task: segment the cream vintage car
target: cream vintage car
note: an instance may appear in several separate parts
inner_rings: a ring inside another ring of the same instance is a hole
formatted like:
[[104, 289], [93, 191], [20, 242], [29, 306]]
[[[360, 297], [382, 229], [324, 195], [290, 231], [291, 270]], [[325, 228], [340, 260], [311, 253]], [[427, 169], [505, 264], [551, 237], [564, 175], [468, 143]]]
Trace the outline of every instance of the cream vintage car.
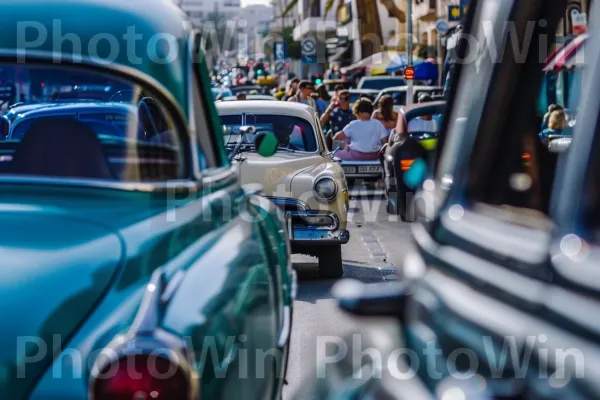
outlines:
[[[319, 259], [319, 275], [324, 278], [336, 278], [343, 275], [341, 246], [349, 241], [349, 233], [347, 229], [347, 219], [349, 199], [348, 189], [342, 167], [335, 161], [327, 148], [317, 114], [308, 106], [296, 103], [253, 100], [249, 101], [221, 102], [216, 104], [224, 129], [224, 139], [231, 160], [237, 166], [242, 184], [257, 183], [263, 185], [263, 194], [277, 204], [285, 212], [292, 252], [314, 256]], [[263, 132], [274, 134], [277, 139], [277, 152], [271, 157], [265, 158], [256, 153], [253, 143], [255, 138]]]

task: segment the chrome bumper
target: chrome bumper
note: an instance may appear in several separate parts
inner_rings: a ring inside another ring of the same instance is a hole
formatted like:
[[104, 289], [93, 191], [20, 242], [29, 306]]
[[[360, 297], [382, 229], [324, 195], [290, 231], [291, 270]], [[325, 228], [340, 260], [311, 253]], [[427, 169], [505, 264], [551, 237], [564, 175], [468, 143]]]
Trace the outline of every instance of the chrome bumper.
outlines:
[[[344, 244], [348, 243], [350, 236], [349, 230], [339, 229], [339, 218], [333, 213], [310, 211], [304, 212], [286, 212], [286, 221], [289, 240], [294, 243], [309, 243], [312, 245], [323, 245]], [[331, 217], [334, 221], [333, 225], [323, 226], [316, 226], [294, 225], [294, 217], [298, 218], [303, 216], [309, 216], [313, 217], [318, 216]]]

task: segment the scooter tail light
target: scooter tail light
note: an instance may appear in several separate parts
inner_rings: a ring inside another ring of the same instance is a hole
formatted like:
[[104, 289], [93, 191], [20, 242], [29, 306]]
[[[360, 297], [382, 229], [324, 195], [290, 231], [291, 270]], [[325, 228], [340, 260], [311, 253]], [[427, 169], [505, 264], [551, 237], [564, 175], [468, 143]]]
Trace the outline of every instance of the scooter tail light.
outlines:
[[404, 171], [408, 171], [414, 162], [414, 159], [410, 159], [406, 160], [401, 160], [400, 162], [401, 170]]

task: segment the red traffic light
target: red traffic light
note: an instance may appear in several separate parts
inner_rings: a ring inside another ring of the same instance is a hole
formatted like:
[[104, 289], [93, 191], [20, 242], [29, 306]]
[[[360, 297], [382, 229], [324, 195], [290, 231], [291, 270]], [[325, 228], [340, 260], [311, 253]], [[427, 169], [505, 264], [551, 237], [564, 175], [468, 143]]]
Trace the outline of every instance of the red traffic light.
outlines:
[[406, 67], [404, 71], [404, 78], [407, 80], [414, 80], [415, 75], [415, 71], [414, 67]]

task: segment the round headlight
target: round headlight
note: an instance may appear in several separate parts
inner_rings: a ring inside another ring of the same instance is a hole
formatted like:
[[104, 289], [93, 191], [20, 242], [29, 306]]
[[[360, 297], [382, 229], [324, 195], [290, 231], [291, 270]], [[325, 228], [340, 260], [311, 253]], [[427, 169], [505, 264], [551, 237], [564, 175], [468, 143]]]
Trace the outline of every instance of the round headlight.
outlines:
[[316, 181], [314, 187], [314, 191], [316, 196], [318, 200], [328, 202], [332, 200], [336, 197], [337, 193], [337, 184], [331, 178], [325, 177]]

